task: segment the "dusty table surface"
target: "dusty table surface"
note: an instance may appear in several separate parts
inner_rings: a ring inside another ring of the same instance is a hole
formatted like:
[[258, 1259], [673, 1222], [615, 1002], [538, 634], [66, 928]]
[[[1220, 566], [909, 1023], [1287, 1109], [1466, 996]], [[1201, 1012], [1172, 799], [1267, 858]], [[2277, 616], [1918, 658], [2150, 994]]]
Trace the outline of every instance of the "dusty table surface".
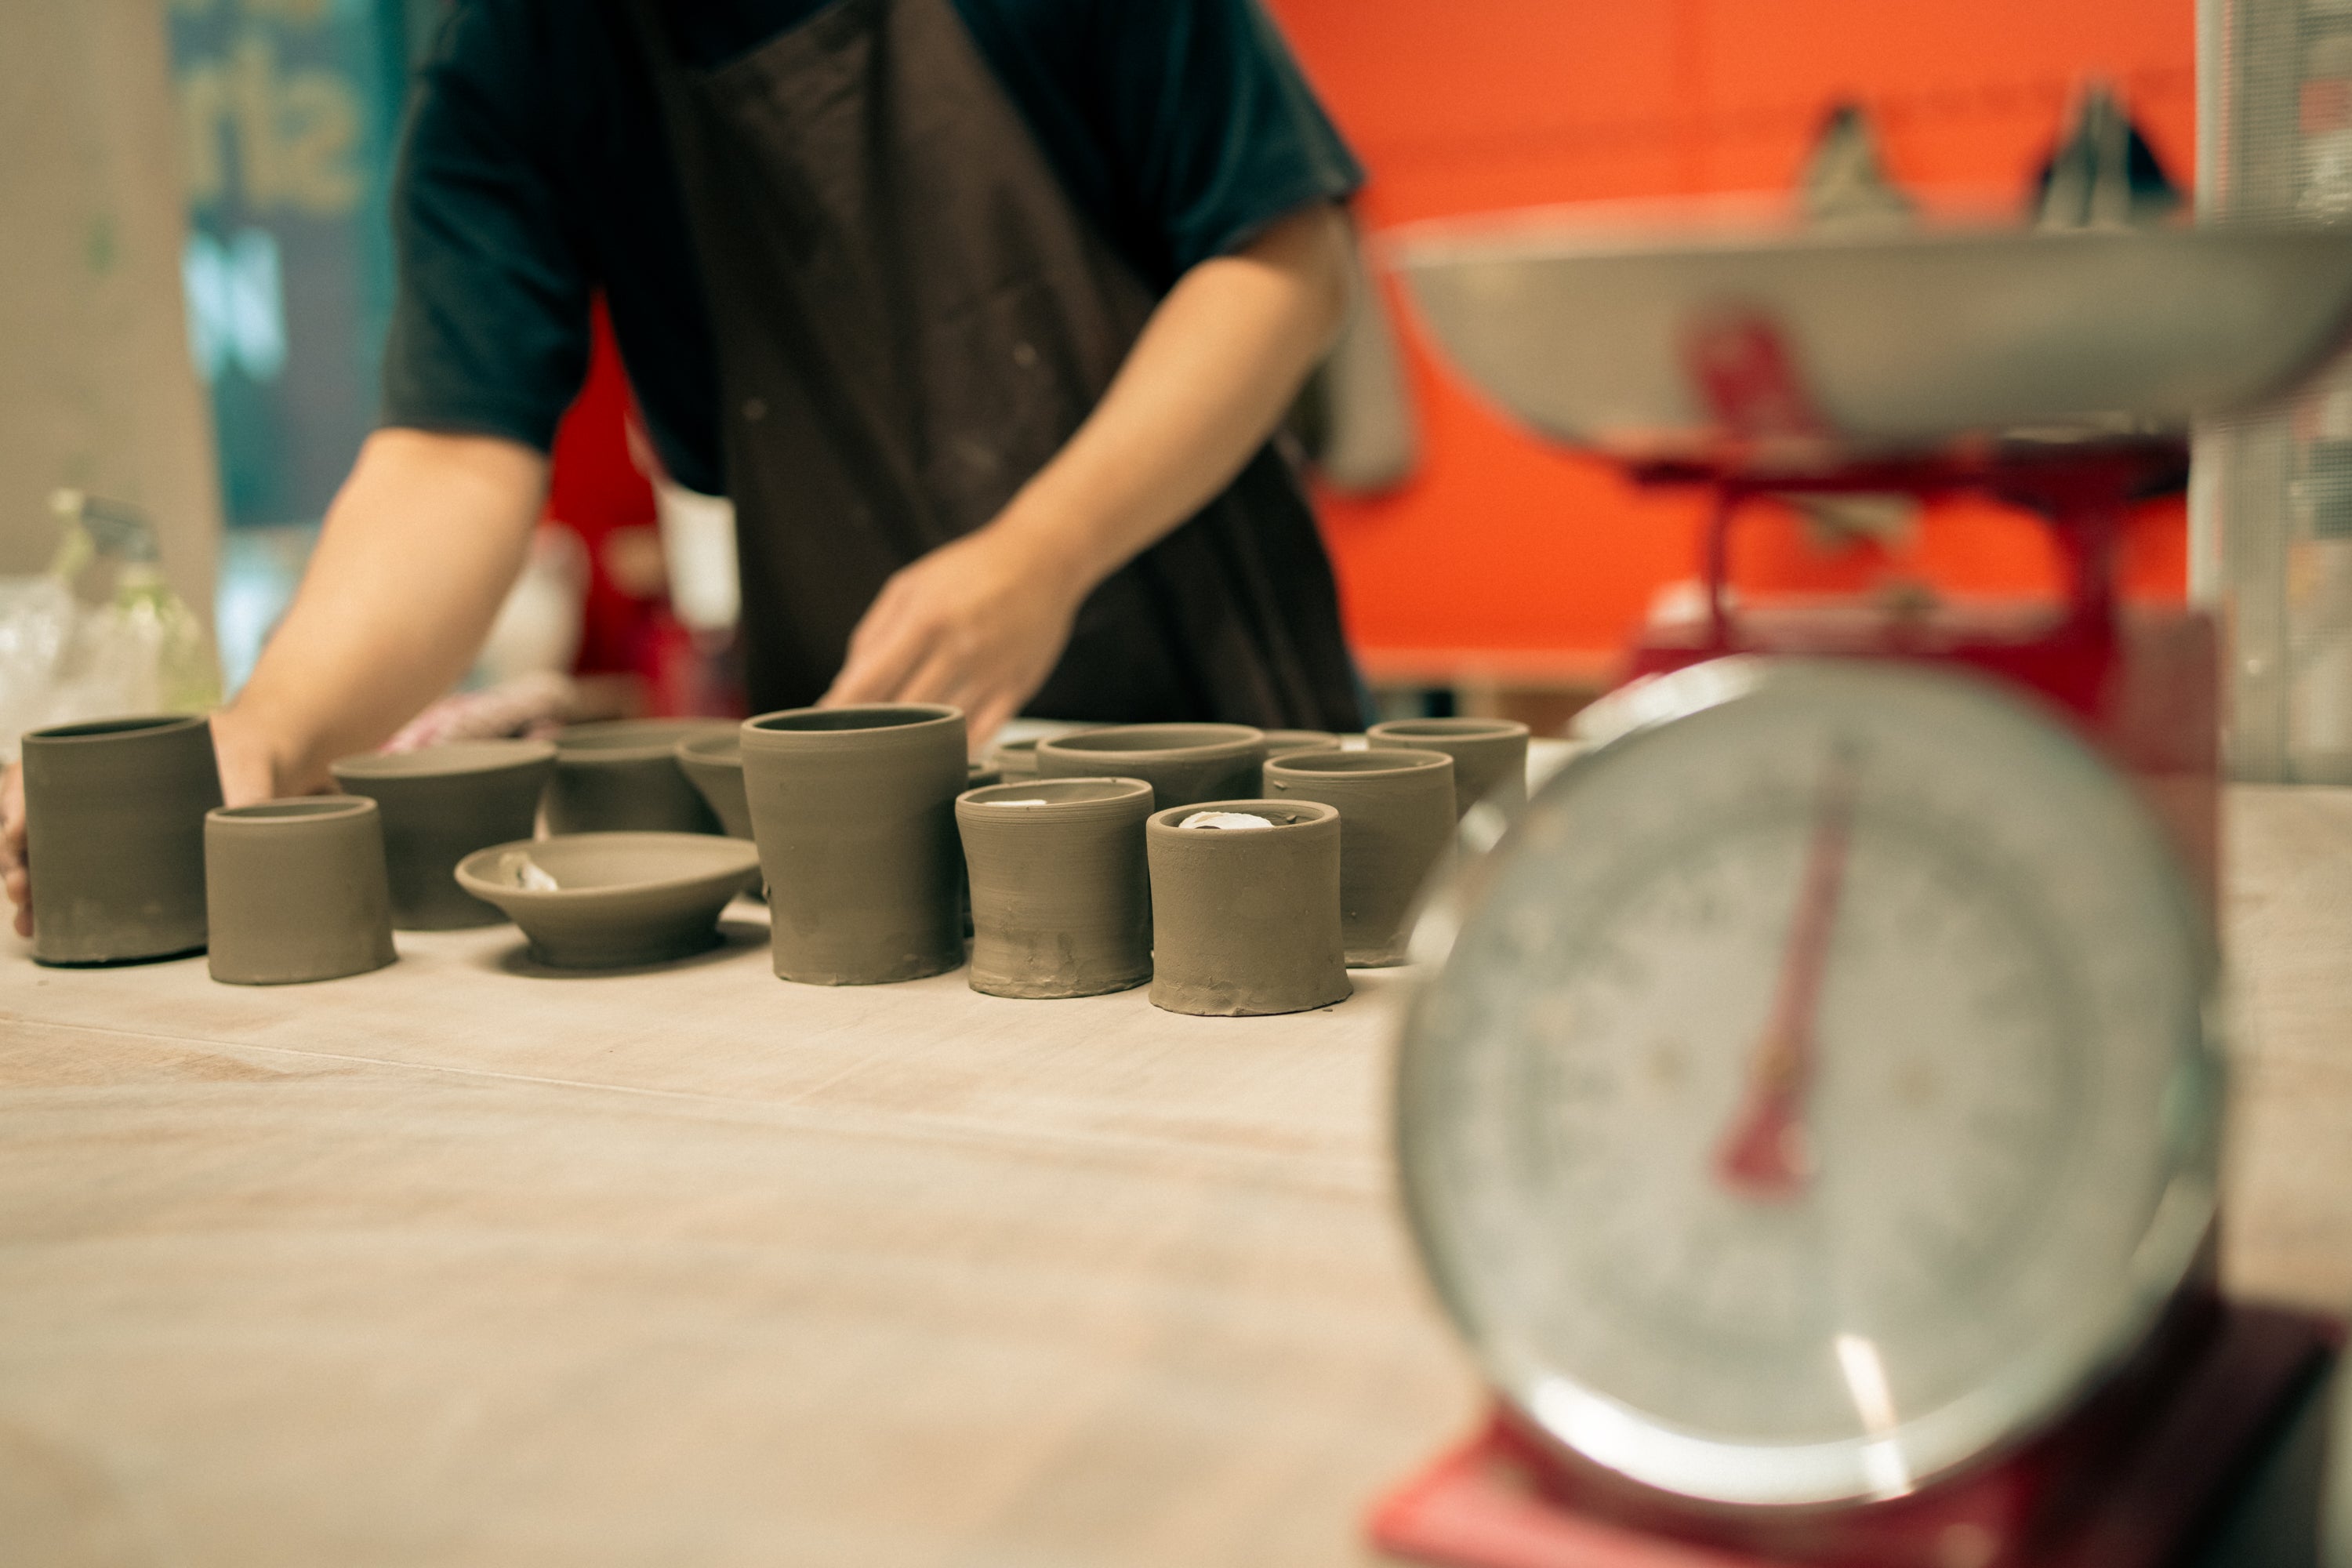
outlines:
[[[1140, 993], [1056, 1004], [982, 998], [957, 974], [898, 987], [831, 992], [773, 980], [755, 906], [738, 905], [723, 951], [672, 968], [576, 979], [533, 969], [512, 930], [400, 937], [402, 962], [373, 975], [317, 986], [254, 991], [211, 984], [201, 960], [103, 972], [47, 971], [0, 951], [0, 1514], [11, 1563], [257, 1567], [322, 1563], [970, 1565], [1359, 1564], [1361, 1505], [1474, 1416], [1475, 1387], [1419, 1283], [1394, 1218], [1382, 1118], [1395, 975], [1360, 973], [1354, 1000], [1291, 1019], [1197, 1020], [1157, 1013]], [[2246, 1290], [2334, 1309], [2352, 1292], [2352, 792], [2236, 790], [2231, 803], [2231, 933], [2245, 1020], [2231, 1156], [2227, 1268]]]

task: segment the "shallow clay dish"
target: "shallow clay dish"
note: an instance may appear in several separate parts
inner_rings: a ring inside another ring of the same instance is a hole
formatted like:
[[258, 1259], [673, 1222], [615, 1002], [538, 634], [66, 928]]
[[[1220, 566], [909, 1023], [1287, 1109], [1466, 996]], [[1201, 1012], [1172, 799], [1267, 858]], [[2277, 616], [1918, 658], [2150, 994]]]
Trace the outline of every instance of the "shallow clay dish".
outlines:
[[[457, 868], [456, 879], [471, 895], [499, 906], [527, 934], [534, 958], [557, 968], [602, 968], [655, 963], [689, 955], [718, 945], [717, 919], [730, 900], [756, 882], [759, 865], [757, 847], [746, 841], [715, 835], [625, 832], [585, 834], [492, 847], [471, 855]], [[553, 889], [524, 887], [525, 865], [535, 867], [558, 884]]]
[[547, 830], [560, 836], [612, 831], [722, 832], [720, 821], [680, 767], [676, 753], [678, 742], [704, 735], [732, 732], [732, 721], [699, 719], [665, 719], [609, 721], [570, 726], [556, 736], [557, 769], [546, 798]]
[[554, 767], [555, 747], [544, 740], [488, 740], [449, 743], [396, 754], [362, 754], [334, 763], [332, 775], [348, 794], [373, 798], [380, 808], [394, 928], [404, 930], [450, 930], [497, 924], [505, 917], [457, 885], [453, 874], [456, 864], [478, 848], [530, 837], [541, 795]]
[[1207, 723], [1163, 723], [1118, 726], [1049, 738], [1036, 747], [1040, 777], [1124, 776], [1142, 779], [1153, 786], [1158, 809], [1208, 800], [1255, 795], [1267, 749], [1265, 733], [1249, 726]]

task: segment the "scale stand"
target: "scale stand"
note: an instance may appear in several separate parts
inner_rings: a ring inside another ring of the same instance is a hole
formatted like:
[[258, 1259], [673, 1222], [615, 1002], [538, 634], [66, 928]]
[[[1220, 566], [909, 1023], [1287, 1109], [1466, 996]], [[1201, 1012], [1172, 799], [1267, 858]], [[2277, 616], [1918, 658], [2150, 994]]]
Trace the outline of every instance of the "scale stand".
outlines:
[[[1654, 676], [1735, 654], [1898, 659], [1960, 665], [2054, 706], [2139, 785], [2217, 910], [2219, 814], [2218, 646], [2210, 618], [2196, 609], [2122, 610], [2116, 583], [2114, 544], [2129, 506], [2181, 482], [2188, 453], [2178, 439], [1983, 443], [1925, 458], [1850, 460], [1827, 468], [1768, 474], [1739, 459], [1633, 465], [1641, 483], [1707, 486], [1716, 500], [1706, 539], [1704, 616], [1647, 633], [1633, 651], [1632, 676]], [[1899, 1500], [1832, 1510], [1714, 1510], [1645, 1490], [1570, 1455], [1500, 1405], [1481, 1432], [1390, 1492], [1369, 1516], [1370, 1541], [1393, 1558], [1457, 1568], [2169, 1568], [2184, 1560], [2333, 1361], [2340, 1331], [2331, 1321], [2220, 1300], [2211, 1247], [2162, 1328], [2097, 1393], [2027, 1446]], [[1735, 614], [1729, 586], [1729, 536], [1735, 520], [1752, 500], [1831, 493], [1901, 494], [1922, 500], [1974, 492], [2032, 512], [2047, 525], [2067, 568], [2065, 602], [2025, 615], [1924, 603], [1878, 607], [1849, 601]]]

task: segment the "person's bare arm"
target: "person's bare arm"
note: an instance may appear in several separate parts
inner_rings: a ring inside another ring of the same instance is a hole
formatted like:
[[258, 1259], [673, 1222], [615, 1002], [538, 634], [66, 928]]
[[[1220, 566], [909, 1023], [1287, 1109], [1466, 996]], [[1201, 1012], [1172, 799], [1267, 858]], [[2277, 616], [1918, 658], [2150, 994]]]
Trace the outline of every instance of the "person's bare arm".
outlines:
[[[548, 462], [533, 449], [502, 438], [391, 429], [371, 436], [329, 514], [298, 595], [236, 701], [213, 717], [225, 796], [234, 805], [325, 785], [331, 760], [378, 745], [467, 669], [520, 566], [544, 496]], [[0, 880], [16, 909], [16, 930], [31, 934], [21, 784], [13, 767], [0, 784]]]
[[1285, 217], [1240, 251], [1194, 266], [1159, 305], [1097, 407], [1062, 449], [988, 525], [912, 563], [891, 577], [854, 631], [845, 665], [823, 700], [829, 705], [892, 700], [950, 702], [965, 710], [975, 743], [985, 739], [1043, 684], [1066, 647], [1077, 606], [1097, 584], [1213, 499], [1265, 440], [1340, 326], [1349, 301], [1351, 233], [1342, 212], [1320, 204]]

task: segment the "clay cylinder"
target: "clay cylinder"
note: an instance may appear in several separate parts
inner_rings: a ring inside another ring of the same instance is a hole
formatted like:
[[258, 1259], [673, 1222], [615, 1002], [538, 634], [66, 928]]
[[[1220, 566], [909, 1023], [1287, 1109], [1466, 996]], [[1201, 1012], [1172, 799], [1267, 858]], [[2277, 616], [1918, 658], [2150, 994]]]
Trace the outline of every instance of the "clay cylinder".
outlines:
[[1419, 891], [1451, 844], [1455, 825], [1453, 761], [1437, 751], [1302, 752], [1269, 760], [1264, 768], [1265, 794], [1269, 799], [1318, 801], [1335, 807], [1340, 816], [1342, 941], [1349, 967], [1382, 967], [1404, 963], [1409, 924]]
[[732, 726], [723, 731], [689, 736], [676, 742], [673, 754], [679, 769], [704, 799], [728, 836], [747, 840], [753, 838], [743, 774], [740, 731]]
[[1157, 806], [1164, 808], [1208, 800], [1250, 796], [1256, 791], [1266, 748], [1263, 731], [1242, 725], [1168, 723], [1118, 726], [1061, 736], [1041, 742], [1036, 750], [1040, 777], [1120, 776], [1140, 778], [1153, 786]]
[[1100, 778], [1022, 781], [970, 790], [956, 802], [956, 817], [969, 869], [974, 935], [970, 982], [972, 989], [994, 995], [1026, 998], [1076, 997], [1129, 989], [1150, 978], [1152, 922], [1143, 824], [1154, 808], [1151, 786], [1139, 779]]
[[215, 981], [240, 984], [278, 984], [322, 981], [369, 972], [394, 962], [389, 886], [378, 804], [365, 797], [328, 795], [279, 800], [244, 807], [215, 809], [205, 818], [205, 843], [211, 936], [208, 964]]
[[1011, 781], [1037, 776], [1038, 766], [1036, 751], [1039, 742], [1034, 739], [1001, 743], [991, 750], [986, 761], [996, 769], [1003, 780]]
[[1509, 811], [1526, 804], [1528, 726], [1517, 721], [1473, 718], [1393, 720], [1373, 725], [1367, 732], [1368, 745], [1374, 749], [1422, 749], [1444, 752], [1454, 760], [1457, 819], [1473, 805], [1490, 798]]
[[370, 797], [378, 805], [390, 885], [392, 917], [395, 929], [425, 931], [462, 929], [500, 923], [504, 913], [465, 891], [454, 876], [457, 863], [479, 848], [531, 837], [541, 795], [554, 767], [555, 747], [546, 741], [491, 740], [430, 746], [410, 753], [355, 755], [332, 763], [332, 775], [348, 795]]
[[[1241, 799], [1192, 804], [1157, 812], [1145, 824], [1154, 921], [1151, 1003], [1168, 1011], [1195, 1015], [1230, 1016], [1289, 1013], [1330, 1005], [1352, 994], [1343, 961], [1339, 898], [1341, 835], [1338, 810], [1319, 803]], [[1258, 831], [1181, 827], [1180, 824], [1200, 811], [1261, 816], [1275, 826]]]
[[962, 865], [952, 805], [967, 774], [963, 715], [952, 707], [911, 704], [786, 710], [750, 720], [740, 730], [747, 795], [772, 915], [773, 968], [780, 978], [824, 984], [878, 984], [919, 978], [953, 968], [963, 959], [958, 885]]
[[677, 763], [676, 750], [678, 741], [732, 730], [732, 722], [721, 720], [685, 719], [606, 721], [569, 726], [555, 737], [558, 765], [545, 800], [548, 832], [559, 836], [604, 831], [722, 832], [720, 821]]
[[1327, 731], [1297, 730], [1275, 730], [1265, 731], [1269, 758], [1302, 752], [1328, 752], [1339, 750], [1340, 745], [1339, 735]]
[[171, 957], [199, 951], [205, 945], [205, 817], [222, 799], [208, 721], [201, 716], [133, 718], [54, 727], [27, 733], [21, 745], [31, 889], [36, 920], [33, 955], [41, 964], [104, 964]]

